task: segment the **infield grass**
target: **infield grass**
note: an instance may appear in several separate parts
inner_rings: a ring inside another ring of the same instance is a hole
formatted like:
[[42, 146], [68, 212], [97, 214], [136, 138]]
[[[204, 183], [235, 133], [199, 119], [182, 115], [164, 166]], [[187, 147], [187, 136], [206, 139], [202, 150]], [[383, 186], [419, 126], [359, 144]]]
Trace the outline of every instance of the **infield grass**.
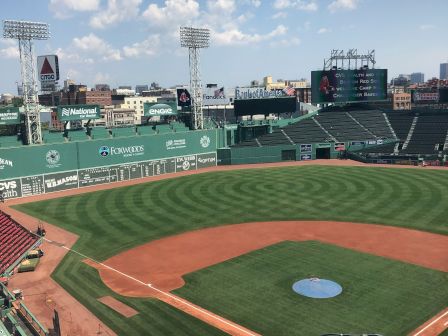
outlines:
[[[406, 227], [438, 233], [448, 234], [448, 172], [431, 170], [352, 167], [313, 166], [240, 170], [199, 174], [67, 197], [16, 206], [19, 210], [76, 233], [80, 236], [73, 248], [97, 260], [104, 260], [123, 251], [155, 239], [196, 229], [226, 224], [260, 221], [293, 220], [330, 220], [372, 223]], [[118, 324], [118, 318], [97, 302], [96, 289], [104, 288], [95, 270], [87, 270], [85, 265], [78, 265], [78, 258], [72, 254], [68, 254], [52, 276], [74, 296], [121, 335], [139, 335], [140, 331], [130, 323], [126, 333]], [[158, 316], [162, 325], [171, 325], [171, 318], [163, 312], [172, 310], [150, 300], [126, 298], [126, 303], [141, 304], [136, 310], [142, 309], [142, 316]], [[203, 324], [178, 312], [170, 312], [176, 315], [179, 325], [203, 329]], [[166, 330], [162, 330], [149, 335], [166, 335]], [[147, 323], [143, 319], [135, 325], [141, 327]], [[91, 275], [84, 280], [82, 273], [87, 272]], [[108, 291], [108, 295], [124, 300]], [[196, 335], [214, 335], [210, 333], [196, 333]]]
[[[250, 253], [184, 276], [187, 285], [173, 292], [191, 301], [263, 335], [321, 335], [329, 332], [355, 334], [379, 333], [383, 335], [406, 335], [441, 310], [447, 302], [448, 296], [447, 276], [445, 273], [317, 242], [283, 242]], [[293, 292], [292, 285], [299, 280], [315, 276], [335, 281], [343, 287], [343, 292], [338, 296], [328, 299], [314, 299], [304, 297]]]

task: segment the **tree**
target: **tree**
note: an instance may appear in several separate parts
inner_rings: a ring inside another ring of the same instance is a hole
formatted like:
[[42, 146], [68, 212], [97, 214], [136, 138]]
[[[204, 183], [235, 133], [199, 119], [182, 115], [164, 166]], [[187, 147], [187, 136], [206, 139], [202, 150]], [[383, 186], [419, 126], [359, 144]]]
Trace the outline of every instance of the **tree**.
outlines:
[[12, 100], [12, 104], [13, 102], [14, 107], [19, 107], [23, 106], [23, 98], [19, 97], [14, 97]]

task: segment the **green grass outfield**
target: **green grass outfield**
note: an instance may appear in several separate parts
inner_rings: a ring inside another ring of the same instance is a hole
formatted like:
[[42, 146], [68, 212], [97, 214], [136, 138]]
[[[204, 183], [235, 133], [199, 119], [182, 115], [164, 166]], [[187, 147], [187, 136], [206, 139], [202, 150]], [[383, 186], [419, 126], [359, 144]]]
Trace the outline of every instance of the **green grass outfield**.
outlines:
[[[333, 220], [374, 223], [412, 228], [444, 234], [448, 234], [448, 172], [436, 170], [317, 166], [294, 167], [242, 170], [199, 174], [68, 197], [20, 205], [18, 209], [80, 235], [74, 249], [98, 260], [103, 260], [120, 252], [155, 239], [195, 229], [233, 223], [278, 220]], [[146, 326], [155, 330], [150, 318], [133, 324], [132, 318], [122, 322], [95, 299], [104, 295], [96, 294], [95, 287], [103, 287], [95, 270], [87, 270], [87, 266], [79, 264], [76, 256], [69, 254], [52, 276], [74, 296], [99, 317], [110, 316], [105, 321], [120, 335], [137, 335]], [[157, 316], [162, 325], [171, 326], [171, 314], [165, 314], [166, 307], [162, 309], [163, 304], [147, 300], [126, 299], [126, 303], [145, 304], [155, 309], [141, 312], [149, 317]], [[202, 329], [202, 324], [178, 312], [176, 316], [179, 325]], [[166, 330], [153, 331], [150, 335], [166, 335]], [[88, 281], [82, 281], [85, 272], [89, 274]], [[192, 331], [191, 335], [205, 335]], [[109, 293], [121, 300], [119, 296]]]
[[[379, 333], [386, 335], [406, 335], [442, 309], [448, 297], [447, 277], [445, 273], [317, 242], [283, 242], [250, 253], [190, 274], [185, 277], [186, 285], [174, 293], [263, 335], [319, 335], [332, 332], [356, 334]], [[328, 299], [312, 299], [301, 296], [293, 292], [292, 285], [297, 281], [311, 276], [316, 276], [338, 282], [343, 287], [343, 291], [339, 296]]]

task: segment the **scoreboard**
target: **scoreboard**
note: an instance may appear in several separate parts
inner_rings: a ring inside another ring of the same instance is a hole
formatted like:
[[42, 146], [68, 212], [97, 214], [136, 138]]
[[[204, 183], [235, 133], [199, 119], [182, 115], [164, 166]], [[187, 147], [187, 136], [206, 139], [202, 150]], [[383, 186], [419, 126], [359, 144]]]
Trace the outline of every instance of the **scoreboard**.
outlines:
[[207, 167], [216, 166], [217, 159], [215, 151], [210, 153], [196, 154], [148, 161], [134, 162], [133, 163], [99, 167], [31, 176], [10, 179], [0, 181], [0, 191], [2, 191], [5, 199], [32, 196], [46, 193], [96, 185], [142, 178], [184, 171], [194, 170]]

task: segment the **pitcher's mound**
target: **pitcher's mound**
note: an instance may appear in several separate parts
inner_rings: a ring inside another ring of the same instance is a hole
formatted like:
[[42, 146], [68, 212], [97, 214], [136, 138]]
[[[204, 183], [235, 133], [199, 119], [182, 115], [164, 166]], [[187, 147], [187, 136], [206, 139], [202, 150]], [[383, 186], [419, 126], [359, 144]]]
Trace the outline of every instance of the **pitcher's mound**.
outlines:
[[330, 280], [314, 277], [312, 278], [305, 279], [295, 282], [292, 288], [297, 293], [304, 296], [312, 298], [317, 298], [321, 299], [334, 297], [338, 295], [342, 292], [342, 288], [339, 284], [335, 282]]

